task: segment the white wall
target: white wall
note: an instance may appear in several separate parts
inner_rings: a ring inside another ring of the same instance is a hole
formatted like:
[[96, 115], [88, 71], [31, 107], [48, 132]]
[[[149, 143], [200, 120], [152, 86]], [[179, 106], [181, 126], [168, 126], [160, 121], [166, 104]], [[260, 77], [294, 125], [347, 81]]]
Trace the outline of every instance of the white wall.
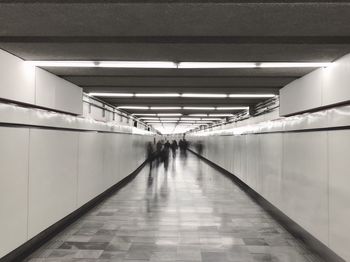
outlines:
[[[307, 128], [319, 128], [349, 125], [350, 106], [344, 106], [315, 113], [251, 124], [246, 121], [246, 127], [242, 124], [238, 127], [223, 130], [205, 131], [196, 132], [187, 138], [194, 143], [201, 140], [204, 145], [204, 156], [234, 174], [315, 237], [347, 261], [350, 261], [350, 225], [348, 221], [350, 216], [350, 178], [349, 174], [350, 164], [349, 158], [350, 152], [350, 130], [297, 132]], [[262, 134], [261, 132], [271, 132]]]
[[[68, 131], [22, 127], [12, 128], [0, 126], [0, 254], [0, 258], [5, 255], [81, 206], [130, 174], [146, 159], [146, 143], [153, 140], [151, 133], [146, 134], [144, 130], [140, 130], [140, 134], [132, 134], [138, 131], [131, 128], [127, 133], [111, 133], [109, 124], [105, 123], [92, 122], [87, 119], [78, 120], [88, 122], [91, 129], [103, 129], [101, 125], [105, 125], [108, 132], [86, 131]], [[41, 123], [45, 120], [49, 123], [51, 118], [44, 115], [40, 111], [32, 115], [32, 122]], [[74, 121], [70, 121], [74, 129]], [[17, 110], [17, 115], [22, 111]], [[67, 128], [66, 124], [62, 126]]]
[[44, 70], [36, 67], [25, 62], [19, 58], [0, 49], [0, 98], [47, 108], [60, 111], [79, 115], [83, 113], [82, 96], [82, 89], [75, 85]]
[[350, 90], [349, 86], [350, 78], [350, 53], [334, 62], [328, 68], [320, 68], [290, 83], [280, 90], [280, 114], [283, 116], [294, 114], [301, 112], [345, 102], [350, 101]]

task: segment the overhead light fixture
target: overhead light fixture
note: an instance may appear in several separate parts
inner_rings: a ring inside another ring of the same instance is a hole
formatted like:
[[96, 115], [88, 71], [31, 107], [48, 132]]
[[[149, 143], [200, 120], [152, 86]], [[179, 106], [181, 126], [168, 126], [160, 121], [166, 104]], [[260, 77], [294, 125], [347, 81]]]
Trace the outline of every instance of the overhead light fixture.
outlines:
[[30, 63], [32, 65], [46, 67], [91, 67], [114, 68], [162, 68], [177, 69], [175, 68], [184, 69], [190, 69], [197, 68], [195, 69], [236, 68], [297, 68], [308, 67], [313, 68], [322, 67], [326, 67], [332, 64], [331, 62], [183, 62], [177, 63], [169, 61], [26, 61], [26, 63]]
[[189, 114], [188, 116], [201, 117], [205, 117], [209, 115], [207, 114]]
[[275, 94], [230, 94], [229, 97], [232, 98], [270, 98], [276, 96]]
[[176, 93], [137, 93], [136, 92], [135, 97], [180, 97], [180, 94]]
[[138, 119], [145, 120], [159, 120], [159, 118], [155, 117], [142, 117]]
[[179, 121], [166, 120], [165, 121], [161, 121], [161, 123], [176, 123]]
[[155, 116], [158, 114], [152, 113], [134, 113], [131, 115], [136, 116]]
[[259, 67], [262, 68], [302, 68], [306, 67], [308, 68], [327, 67], [329, 66], [333, 63], [329, 62], [261, 62], [263, 63], [259, 63]]
[[44, 67], [95, 67], [97, 66], [96, 62], [92, 61], [27, 61], [25, 62], [35, 66]]
[[142, 110], [146, 110], [150, 108], [147, 106], [119, 106], [116, 108], [121, 109], [129, 109]]
[[225, 68], [256, 68], [257, 64], [256, 63], [244, 62], [181, 62], [177, 65], [179, 69], [206, 69]]
[[158, 113], [157, 116], [182, 116], [182, 114], [180, 113]]
[[226, 98], [227, 96], [227, 94], [212, 94], [196, 93], [185, 93], [181, 95], [182, 97], [193, 98]]
[[155, 107], [150, 107], [151, 110], [178, 110], [182, 108], [180, 107], [161, 107], [153, 106]]
[[215, 109], [220, 110], [247, 110], [250, 108], [248, 107], [218, 107]]
[[132, 97], [135, 95], [131, 93], [98, 93], [93, 92], [88, 94], [91, 96], [104, 97]]
[[215, 107], [183, 107], [184, 110], [215, 110]]
[[186, 117], [182, 117], [181, 120], [190, 120], [194, 121], [197, 120], [201, 120], [201, 118], [194, 118]]
[[166, 120], [174, 120], [172, 121], [176, 120], [179, 120], [179, 118], [159, 118], [161, 121]]
[[145, 121], [143, 122], [150, 123], [161, 123], [161, 121], [157, 120], [159, 121], [155, 120], [147, 120], [149, 121]]
[[177, 68], [177, 64], [173, 62], [167, 61], [102, 61], [98, 63], [98, 67], [119, 68]]
[[209, 114], [210, 117], [228, 117], [233, 116], [233, 114]]

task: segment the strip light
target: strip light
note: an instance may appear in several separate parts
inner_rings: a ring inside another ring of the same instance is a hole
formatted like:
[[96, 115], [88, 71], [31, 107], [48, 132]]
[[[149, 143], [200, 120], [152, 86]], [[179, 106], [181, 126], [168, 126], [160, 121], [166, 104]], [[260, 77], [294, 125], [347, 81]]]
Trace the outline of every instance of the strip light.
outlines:
[[91, 67], [114, 68], [151, 68], [194, 69], [192, 68], [201, 69], [207, 69], [230, 68], [296, 68], [311, 67], [309, 68], [326, 67], [332, 64], [329, 62], [183, 62], [177, 63], [170, 61], [26, 61], [26, 62], [36, 66], [49, 67]]
[[157, 116], [157, 114], [153, 113], [135, 113], [131, 115], [135, 116]]
[[137, 93], [136, 92], [135, 97], [180, 97], [181, 95], [177, 93], [157, 93], [159, 94], [151, 93]]
[[331, 65], [333, 63], [329, 62], [262, 62], [264, 63], [260, 63], [259, 66], [261, 68], [292, 68], [315, 67], [327, 67]]
[[225, 98], [229, 95], [225, 94], [212, 94], [196, 93], [185, 93], [181, 95], [182, 97], [195, 98]]
[[182, 114], [180, 113], [158, 113], [157, 116], [182, 116]]
[[209, 115], [207, 114], [190, 114], [187, 116], [201, 117], [206, 117]]
[[209, 114], [210, 117], [228, 117], [233, 116], [233, 114]]
[[135, 95], [131, 93], [96, 93], [92, 92], [94, 93], [89, 93], [89, 96], [107, 97], [132, 97]]
[[215, 110], [215, 107], [183, 107], [184, 110]]
[[250, 108], [248, 107], [218, 107], [215, 109], [220, 110], [247, 110]]
[[150, 107], [151, 110], [177, 110], [181, 109], [181, 107]]
[[275, 94], [229, 94], [229, 97], [232, 98], [270, 98], [276, 96]]
[[206, 69], [225, 68], [255, 68], [257, 67], [257, 63], [235, 62], [181, 62], [177, 65], [179, 69], [191, 69], [195, 68], [200, 69]]
[[150, 108], [147, 106], [119, 106], [116, 108], [121, 109], [128, 109], [143, 110], [147, 110]]

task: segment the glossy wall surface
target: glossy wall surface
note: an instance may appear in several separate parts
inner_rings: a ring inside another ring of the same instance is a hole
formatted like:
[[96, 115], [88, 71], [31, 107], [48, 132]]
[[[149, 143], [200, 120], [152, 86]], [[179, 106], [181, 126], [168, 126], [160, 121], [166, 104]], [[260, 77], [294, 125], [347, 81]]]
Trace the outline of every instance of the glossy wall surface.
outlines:
[[350, 214], [350, 177], [349, 173], [350, 137], [350, 130], [346, 129], [349, 125], [350, 107], [341, 107], [311, 114], [307, 114], [253, 124], [248, 124], [244, 126], [241, 122], [240, 127], [223, 130], [202, 131], [187, 137], [192, 143], [193, 150], [199, 141], [204, 145], [203, 156], [232, 173], [238, 177], [280, 210], [345, 260], [350, 262], [350, 225], [348, 221]]
[[[146, 158], [146, 143], [153, 140], [152, 134], [147, 134], [143, 131], [138, 134], [135, 129], [112, 128], [112, 124], [100, 123], [85, 119], [73, 119], [73, 117], [30, 109], [23, 109], [4, 105], [3, 109], [12, 110], [13, 120], [17, 127], [5, 126], [0, 126], [0, 247], [0, 258], [8, 253], [89, 201], [134, 171]], [[27, 123], [21, 118], [21, 110], [25, 110], [27, 117]], [[40, 125], [40, 127], [31, 127], [27, 124]]]

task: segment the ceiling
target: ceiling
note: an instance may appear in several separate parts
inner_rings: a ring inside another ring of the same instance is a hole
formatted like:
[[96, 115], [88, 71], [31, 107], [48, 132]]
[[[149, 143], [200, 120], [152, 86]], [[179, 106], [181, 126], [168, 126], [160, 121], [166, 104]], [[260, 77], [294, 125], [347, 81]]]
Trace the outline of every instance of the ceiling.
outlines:
[[[31, 1], [2, 0], [0, 4], [0, 48], [27, 60], [62, 60], [161, 61], [185, 61], [292, 62], [309, 62], [332, 61], [350, 52], [350, 3], [346, 1], [280, 0], [218, 0], [104, 0], [43, 0]], [[80, 86], [87, 92], [174, 93], [268, 93], [277, 94], [281, 87], [315, 69], [314, 68], [252, 69], [135, 69], [46, 67], [47, 70]], [[257, 104], [262, 99], [250, 99], [158, 98], [131, 98], [101, 98], [115, 106], [132, 105], [165, 106], [247, 106]], [[131, 114], [137, 111], [129, 110]]]

